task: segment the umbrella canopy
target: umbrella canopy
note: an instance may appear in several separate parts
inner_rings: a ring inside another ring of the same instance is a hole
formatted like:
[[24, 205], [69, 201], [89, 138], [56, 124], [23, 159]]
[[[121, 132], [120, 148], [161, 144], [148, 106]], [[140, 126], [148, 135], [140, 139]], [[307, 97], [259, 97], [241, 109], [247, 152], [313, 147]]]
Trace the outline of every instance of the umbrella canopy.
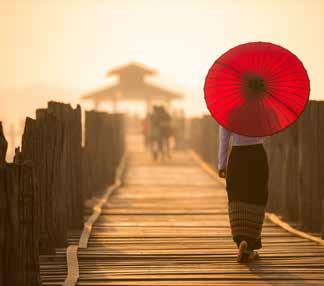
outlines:
[[307, 73], [302, 63], [296, 56], [286, 49], [278, 45], [264, 42], [253, 42], [240, 45], [231, 49], [216, 60], [209, 70], [205, 80], [204, 91], [207, 107], [217, 122], [227, 129], [239, 134], [252, 137], [269, 136], [282, 130], [290, 125], [300, 116], [308, 102], [310, 90], [310, 85]]

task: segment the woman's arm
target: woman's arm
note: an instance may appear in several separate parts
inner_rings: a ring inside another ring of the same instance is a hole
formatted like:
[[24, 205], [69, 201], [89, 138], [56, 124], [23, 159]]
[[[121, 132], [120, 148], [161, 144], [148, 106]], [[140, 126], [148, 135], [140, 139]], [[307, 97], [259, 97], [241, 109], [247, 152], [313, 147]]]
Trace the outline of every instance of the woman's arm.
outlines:
[[227, 159], [227, 155], [228, 151], [231, 132], [224, 128], [225, 127], [220, 126], [219, 131], [219, 141], [218, 160], [218, 170], [224, 170], [226, 169]]

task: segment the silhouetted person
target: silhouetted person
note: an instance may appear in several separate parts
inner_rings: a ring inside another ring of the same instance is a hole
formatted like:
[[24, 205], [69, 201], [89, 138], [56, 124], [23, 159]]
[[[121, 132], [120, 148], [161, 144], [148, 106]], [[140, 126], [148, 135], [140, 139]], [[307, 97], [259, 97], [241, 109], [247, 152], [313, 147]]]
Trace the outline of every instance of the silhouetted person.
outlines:
[[159, 117], [160, 133], [161, 134], [159, 144], [159, 148], [161, 152], [162, 158], [164, 160], [166, 155], [169, 159], [171, 158], [170, 141], [170, 137], [172, 134], [171, 121], [171, 117], [165, 109], [165, 108], [161, 106], [158, 110]]
[[158, 106], [153, 106], [153, 111], [149, 116], [149, 143], [152, 154], [154, 160], [157, 160], [159, 155], [160, 149], [161, 136], [160, 125], [159, 121], [160, 121], [159, 115]]
[[160, 158], [163, 160], [167, 156], [169, 159], [171, 156], [170, 152], [169, 139], [171, 135], [171, 117], [162, 106], [154, 106], [153, 111], [150, 117], [149, 124], [149, 130], [150, 146], [154, 160], [158, 160]]

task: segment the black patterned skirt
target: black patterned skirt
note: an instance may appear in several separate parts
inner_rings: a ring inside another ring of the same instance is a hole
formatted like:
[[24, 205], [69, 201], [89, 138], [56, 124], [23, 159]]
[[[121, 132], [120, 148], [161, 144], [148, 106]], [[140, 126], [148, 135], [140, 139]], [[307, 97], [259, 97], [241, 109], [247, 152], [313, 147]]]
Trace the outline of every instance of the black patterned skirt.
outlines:
[[228, 198], [229, 217], [233, 239], [238, 246], [243, 239], [247, 241], [249, 250], [258, 249], [262, 247], [261, 238], [261, 234], [268, 194], [268, 176], [269, 170], [267, 156], [262, 144], [254, 144], [256, 145], [233, 146], [228, 160], [226, 180], [226, 187]]

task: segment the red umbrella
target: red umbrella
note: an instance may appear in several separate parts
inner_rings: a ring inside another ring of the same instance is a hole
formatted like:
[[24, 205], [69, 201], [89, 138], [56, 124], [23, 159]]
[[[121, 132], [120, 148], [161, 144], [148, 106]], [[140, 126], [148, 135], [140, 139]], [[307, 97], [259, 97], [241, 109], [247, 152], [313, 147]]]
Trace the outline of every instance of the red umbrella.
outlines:
[[240, 45], [231, 49], [217, 59], [211, 67], [206, 77], [204, 89], [206, 103], [209, 110], [216, 121], [227, 129], [242, 135], [255, 137], [260, 136], [268, 136], [283, 130], [295, 121], [303, 111], [308, 101], [310, 90], [310, 85], [307, 73], [301, 61], [293, 54], [285, 48], [271, 43], [259, 42], [253, 42]]

